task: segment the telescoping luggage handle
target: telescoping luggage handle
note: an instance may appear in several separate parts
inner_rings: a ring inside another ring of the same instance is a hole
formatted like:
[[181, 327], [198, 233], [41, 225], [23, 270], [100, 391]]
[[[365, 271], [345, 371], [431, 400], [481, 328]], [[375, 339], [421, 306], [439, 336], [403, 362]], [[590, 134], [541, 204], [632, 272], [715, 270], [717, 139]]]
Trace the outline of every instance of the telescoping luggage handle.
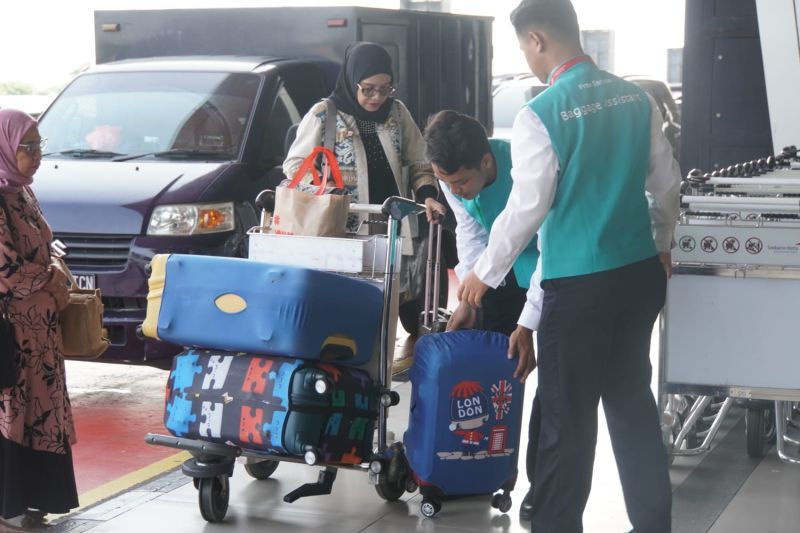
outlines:
[[[435, 215], [437, 219], [436, 223], [429, 224], [428, 246], [427, 255], [424, 305], [423, 322], [423, 327], [430, 328], [436, 320], [440, 301], [441, 244], [442, 232], [442, 216], [437, 213]], [[434, 231], [436, 235], [434, 240]], [[433, 276], [433, 284], [431, 279]]]

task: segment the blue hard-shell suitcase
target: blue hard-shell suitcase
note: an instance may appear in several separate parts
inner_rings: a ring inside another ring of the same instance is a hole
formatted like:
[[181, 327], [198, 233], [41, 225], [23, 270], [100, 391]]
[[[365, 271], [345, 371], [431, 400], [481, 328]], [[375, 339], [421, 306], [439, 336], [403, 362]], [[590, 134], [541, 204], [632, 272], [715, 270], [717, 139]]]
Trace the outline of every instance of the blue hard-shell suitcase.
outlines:
[[286, 358], [240, 354], [191, 349], [175, 357], [168, 381], [164, 418], [165, 427], [175, 436], [232, 444], [248, 450], [280, 455], [304, 456], [308, 452], [314, 453], [319, 461], [338, 464], [358, 464], [369, 460], [378, 408], [378, 389], [367, 373], [357, 368]]
[[186, 346], [330, 361], [354, 365], [364, 364], [371, 358], [378, 344], [383, 296], [382, 288], [373, 282], [321, 271], [234, 258], [172, 254], [153, 257], [148, 298], [148, 315], [142, 328], [146, 335]]
[[425, 335], [416, 342], [414, 361], [409, 373], [412, 389], [409, 424], [404, 436], [407, 459], [424, 496], [432, 497], [437, 508], [427, 511], [423, 500], [423, 513], [430, 516], [438, 511], [439, 497], [492, 493], [503, 488], [507, 505], [501, 499], [498, 508], [511, 507], [508, 493], [516, 482], [524, 386], [512, 376], [518, 360], [507, 358], [508, 337], [499, 333], [471, 330]]

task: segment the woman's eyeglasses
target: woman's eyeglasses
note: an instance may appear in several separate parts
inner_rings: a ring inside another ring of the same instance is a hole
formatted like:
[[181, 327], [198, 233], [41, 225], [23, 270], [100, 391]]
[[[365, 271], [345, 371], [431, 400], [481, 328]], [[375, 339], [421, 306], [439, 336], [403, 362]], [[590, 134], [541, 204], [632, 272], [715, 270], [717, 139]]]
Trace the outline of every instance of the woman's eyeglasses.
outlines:
[[24, 150], [27, 154], [31, 156], [37, 152], [41, 153], [45, 148], [47, 144], [47, 138], [43, 138], [36, 142], [22, 143], [18, 145], [18, 149]]
[[375, 86], [363, 86], [357, 83], [357, 86], [363, 95], [368, 98], [371, 98], [375, 96], [385, 97], [392, 96], [396, 91], [395, 87], [391, 86], [373, 87]]

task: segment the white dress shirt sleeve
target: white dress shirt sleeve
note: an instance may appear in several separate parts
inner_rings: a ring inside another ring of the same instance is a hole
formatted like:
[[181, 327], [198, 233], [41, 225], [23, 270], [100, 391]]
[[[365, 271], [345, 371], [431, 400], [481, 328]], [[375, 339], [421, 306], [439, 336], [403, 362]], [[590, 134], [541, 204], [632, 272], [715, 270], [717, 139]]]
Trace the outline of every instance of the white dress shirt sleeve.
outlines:
[[543, 298], [543, 291], [540, 286], [541, 282], [541, 270], [538, 266], [533, 275], [526, 297], [526, 301], [518, 321], [518, 325], [525, 327], [533, 331], [537, 330], [541, 319]]
[[457, 276], [461, 281], [470, 273], [481, 254], [486, 248], [489, 236], [488, 232], [471, 216], [458, 198], [449, 190], [449, 186], [442, 182], [440, 188], [444, 194], [457, 222], [456, 229], [456, 243], [459, 262], [454, 269]]
[[493, 288], [499, 286], [520, 254], [538, 231], [553, 202], [556, 190], [559, 165], [549, 134], [539, 118], [530, 108], [525, 107], [517, 115], [513, 124], [511, 140], [512, 174], [513, 184], [506, 207], [493, 223], [487, 248], [476, 263], [473, 270], [481, 281]]
[[681, 179], [680, 167], [674, 157], [671, 145], [663, 133], [663, 118], [654, 99], [648, 94], [651, 107], [651, 147], [649, 169], [645, 184], [648, 198], [654, 241], [659, 252], [668, 252], [674, 245], [673, 235], [679, 213], [679, 195]]

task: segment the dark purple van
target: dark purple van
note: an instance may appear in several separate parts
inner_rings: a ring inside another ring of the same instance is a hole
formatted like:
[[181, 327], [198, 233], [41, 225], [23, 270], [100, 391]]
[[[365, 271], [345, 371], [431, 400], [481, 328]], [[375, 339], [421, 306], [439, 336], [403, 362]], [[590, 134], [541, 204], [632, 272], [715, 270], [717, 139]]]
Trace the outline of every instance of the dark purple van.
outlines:
[[101, 288], [105, 307], [105, 323], [112, 343], [102, 360], [167, 365], [180, 347], [137, 337], [135, 330], [145, 317], [147, 289], [145, 266], [156, 253], [185, 253], [232, 256], [247, 256], [247, 230], [258, 222], [254, 200], [258, 192], [280, 181], [286, 133], [314, 103], [330, 92], [337, 67], [324, 61], [207, 56], [125, 61], [101, 65], [77, 77], [58, 97], [40, 119], [40, 134], [48, 139], [48, 149], [33, 186], [56, 238], [66, 246], [66, 261], [82, 286]]

